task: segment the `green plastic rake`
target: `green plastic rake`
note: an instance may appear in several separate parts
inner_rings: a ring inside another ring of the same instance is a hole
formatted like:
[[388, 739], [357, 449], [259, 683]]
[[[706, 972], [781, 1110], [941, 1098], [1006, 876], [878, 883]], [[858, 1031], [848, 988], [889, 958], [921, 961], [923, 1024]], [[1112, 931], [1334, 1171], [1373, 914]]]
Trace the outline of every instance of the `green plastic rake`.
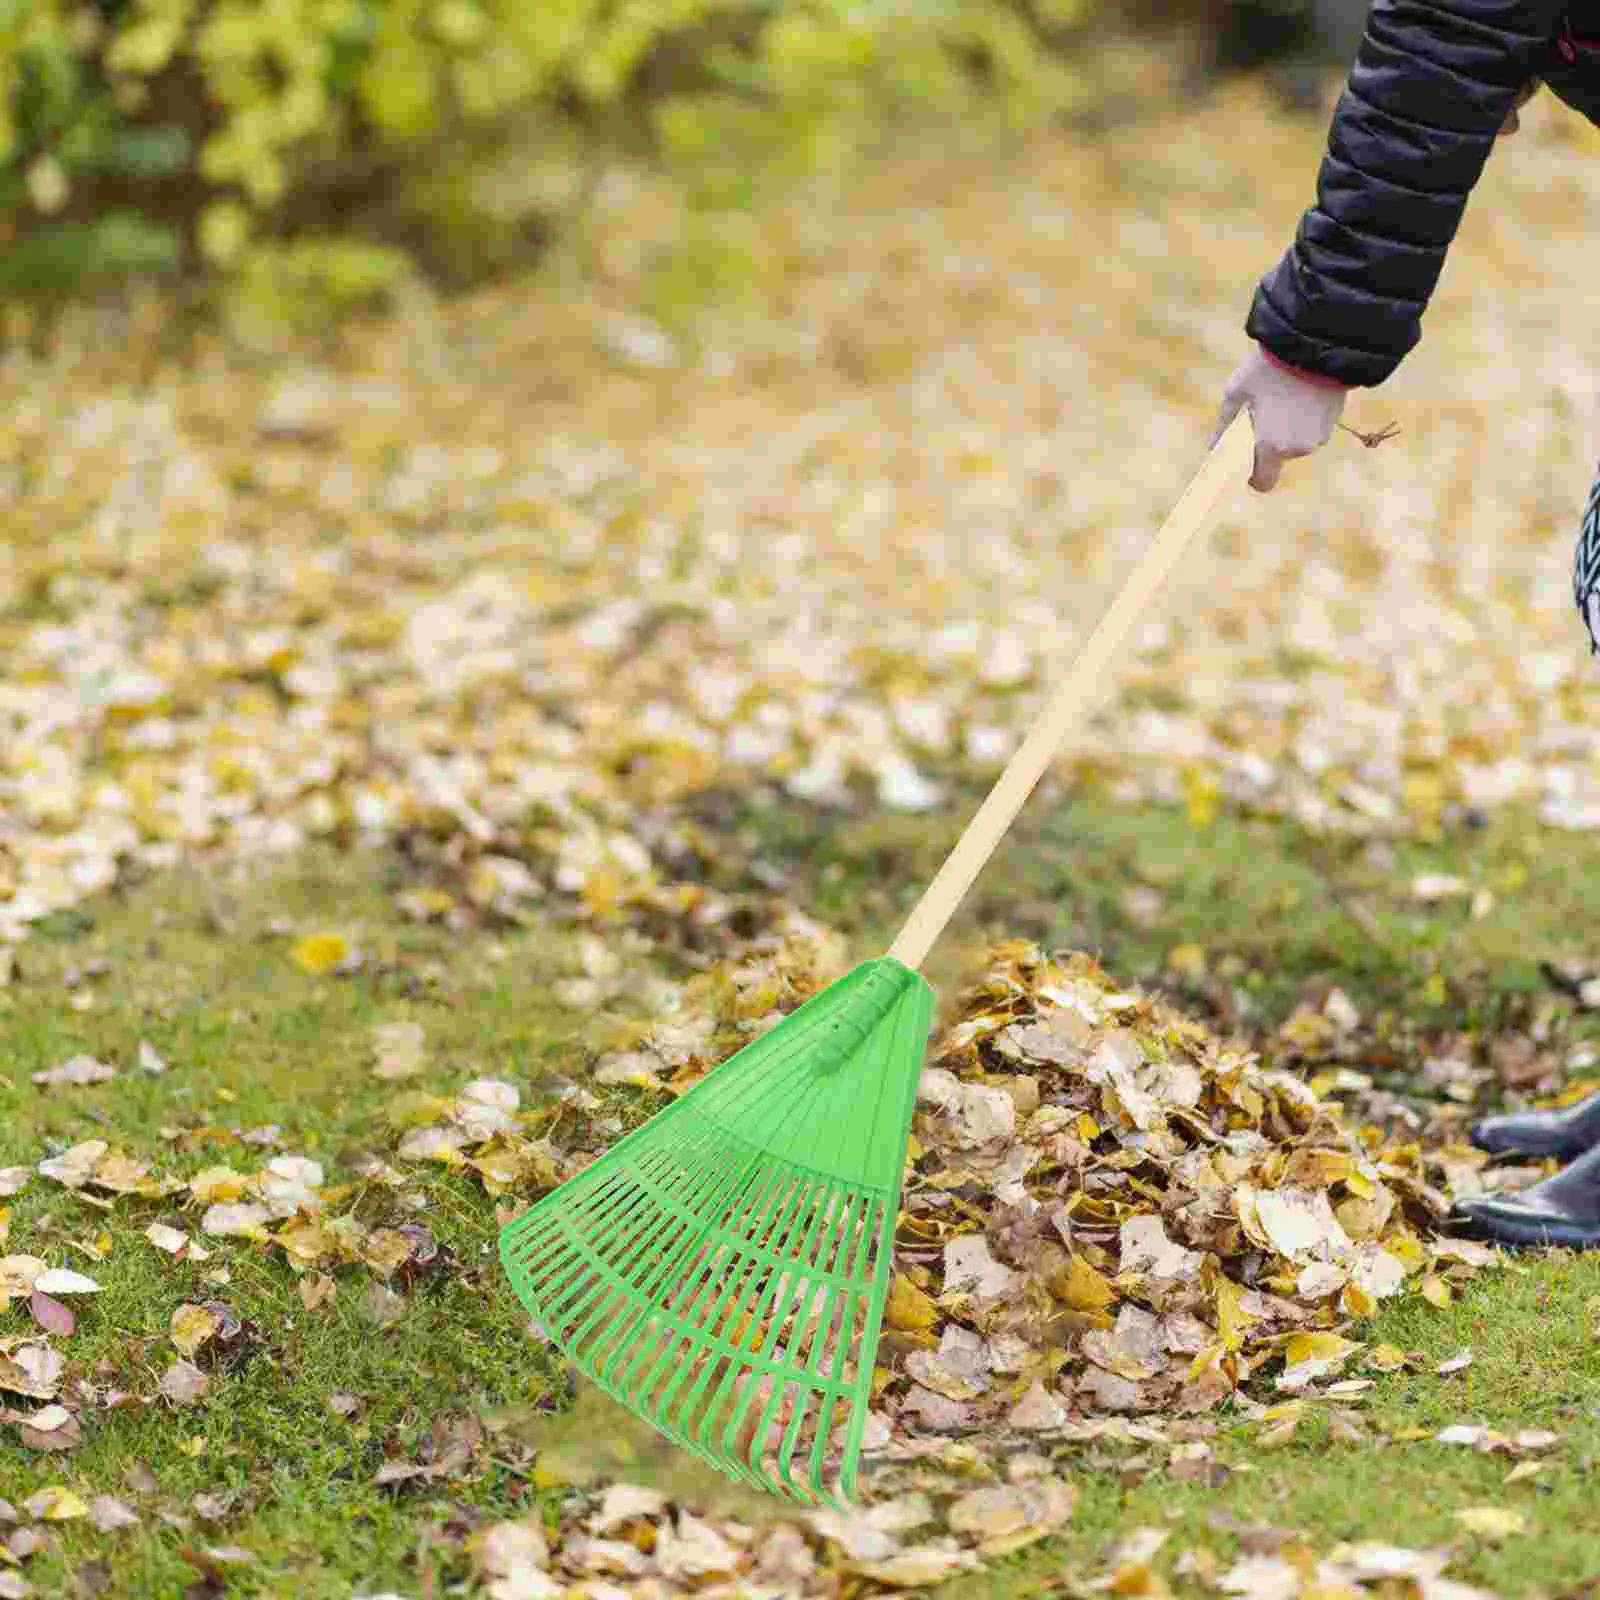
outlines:
[[500, 1258], [522, 1303], [582, 1373], [668, 1438], [737, 1481], [804, 1503], [843, 1506], [855, 1495], [876, 1351], [891, 1279], [893, 1242], [912, 1115], [933, 1012], [934, 992], [916, 971], [1101, 682], [1113, 654], [1192, 538], [1211, 520], [1227, 483], [1249, 469], [1251, 428], [1242, 412], [1222, 436], [884, 957], [866, 962], [814, 997], [501, 1231]]

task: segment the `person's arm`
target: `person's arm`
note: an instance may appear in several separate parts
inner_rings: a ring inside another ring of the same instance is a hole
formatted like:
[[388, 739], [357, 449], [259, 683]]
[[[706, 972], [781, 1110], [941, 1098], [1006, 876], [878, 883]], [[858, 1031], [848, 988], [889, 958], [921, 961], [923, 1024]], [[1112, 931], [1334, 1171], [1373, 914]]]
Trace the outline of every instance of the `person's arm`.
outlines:
[[1334, 112], [1315, 205], [1303, 215], [1292, 247], [1259, 284], [1245, 330], [1270, 356], [1292, 368], [1353, 387], [1381, 385], [1420, 339], [1420, 322], [1467, 203], [1499, 132], [1556, 33], [1561, 0], [1375, 0], [1349, 81]]

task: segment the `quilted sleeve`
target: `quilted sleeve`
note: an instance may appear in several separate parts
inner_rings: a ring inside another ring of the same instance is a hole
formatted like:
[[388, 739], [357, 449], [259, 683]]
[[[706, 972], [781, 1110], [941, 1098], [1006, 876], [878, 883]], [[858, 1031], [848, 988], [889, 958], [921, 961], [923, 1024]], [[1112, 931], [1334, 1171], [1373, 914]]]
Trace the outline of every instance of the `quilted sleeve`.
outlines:
[[1508, 111], [1556, 36], [1562, 0], [1375, 0], [1348, 83], [1334, 112], [1315, 205], [1304, 214], [1291, 247], [1258, 286], [1245, 330], [1270, 353], [1289, 365], [1353, 386], [1381, 385], [1419, 340], [1421, 319], [1468, 201]]

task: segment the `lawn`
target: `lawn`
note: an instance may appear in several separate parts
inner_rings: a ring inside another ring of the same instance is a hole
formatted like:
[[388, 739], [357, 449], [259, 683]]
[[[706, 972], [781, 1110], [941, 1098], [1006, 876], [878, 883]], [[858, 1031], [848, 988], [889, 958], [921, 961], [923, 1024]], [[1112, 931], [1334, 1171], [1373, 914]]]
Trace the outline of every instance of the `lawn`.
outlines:
[[[589, 1392], [565, 1424], [562, 1380], [502, 1282], [492, 1254], [496, 1208], [471, 1175], [433, 1170], [397, 1191], [375, 1182], [353, 1211], [368, 1226], [422, 1222], [440, 1250], [430, 1268], [337, 1267], [330, 1296], [308, 1307], [304, 1274], [246, 1239], [204, 1237], [190, 1197], [119, 1197], [109, 1209], [38, 1178], [8, 1203], [8, 1246], [93, 1275], [103, 1292], [70, 1299], [79, 1326], [56, 1343], [97, 1404], [81, 1408], [82, 1443], [61, 1453], [0, 1442], [0, 1496], [16, 1507], [49, 1485], [119, 1500], [138, 1524], [102, 1533], [87, 1515], [51, 1524], [25, 1571], [36, 1592], [176, 1597], [211, 1571], [237, 1594], [423, 1594], [468, 1572], [468, 1530], [558, 1505], [568, 1478], [618, 1477], [704, 1494], [700, 1506], [760, 1514], [644, 1438]], [[279, 1150], [326, 1164], [329, 1184], [351, 1180], [364, 1156], [394, 1157], [401, 1095], [449, 1096], [477, 1078], [506, 1081], [536, 1110], [559, 1080], [581, 1080], [606, 1027], [631, 1011], [626, 997], [591, 1013], [558, 1004], [552, 993], [576, 969], [576, 933], [548, 917], [461, 933], [400, 914], [407, 870], [395, 857], [325, 852], [283, 868], [162, 877], [46, 926], [0, 994], [10, 1048], [0, 1166], [25, 1165], [93, 1137], [182, 1179], [222, 1164], [252, 1171]], [[1600, 1439], [1600, 1271], [1587, 1259], [1554, 1255], [1481, 1276], [1443, 1311], [1415, 1299], [1384, 1311], [1360, 1339], [1406, 1353], [1400, 1371], [1349, 1369], [1372, 1385], [1344, 1399], [1301, 1400], [1295, 1426], [1227, 1410], [1211, 1419], [1213, 1458], [1187, 1479], [1150, 1448], [1109, 1439], [1054, 1449], [1081, 1498], [1066, 1535], [950, 1584], [954, 1596], [1043, 1593], [1065, 1573], [1092, 1580], [1135, 1529], [1167, 1534], [1151, 1566], [1180, 1587], [1250, 1551], [1291, 1558], [1356, 1539], [1461, 1550], [1451, 1576], [1508, 1594], [1565, 1593], [1596, 1576], [1588, 1512]], [[1048, 805], [996, 866], [990, 898], [1033, 908], [1039, 936], [1098, 950], [1119, 976], [1160, 980], [1172, 948], [1199, 944], [1254, 1002], [1265, 1039], [1303, 996], [1338, 983], [1363, 1010], [1403, 1005], [1434, 970], [1448, 980], [1422, 1031], [1514, 1026], [1540, 996], [1535, 962], [1571, 956], [1594, 847], [1513, 819], [1405, 848], [1384, 871], [1295, 829], [1225, 814], [1198, 832], [1184, 810]], [[867, 954], [936, 842], [782, 806], [752, 812], [740, 830], [753, 855], [805, 863], [791, 885]], [[159, 1398], [179, 1306], [222, 1301], [243, 1326], [197, 1351], [209, 1390], [194, 1404]], [[1418, 923], [1408, 886], [1420, 872], [1501, 881], [1520, 862], [1524, 884], [1479, 920], [1450, 908]], [[420, 1022], [423, 1058], [414, 1078], [376, 1078], [376, 1027]], [[1439, 1444], [1432, 1435], [1455, 1424], [1560, 1435], [1535, 1451]], [[86, 1054], [118, 1068], [109, 1082], [35, 1088], [30, 1076]], [[295, 965], [296, 941], [319, 932], [346, 940], [344, 969], [318, 974]], [[168, 1223], [211, 1249], [205, 1262], [175, 1261], [143, 1236], [150, 1223]], [[1126, 889], [1158, 882], [1167, 901], [1158, 929], [1128, 920]], [[1471, 1533], [1454, 1514], [1486, 1505], [1518, 1513], [1518, 1532]], [[377, 1484], [384, 1462], [426, 1464], [445, 1455], [464, 1440], [453, 1471]], [[1341, 909], [1366, 904], [1378, 929], [1426, 955], [1396, 961]], [[1557, 995], [1551, 1025], [1576, 1045], [1589, 1020]], [[1472, 1363], [1443, 1377], [1435, 1369], [1467, 1347]], [[601, 1090], [631, 1120], [637, 1094]], [[143, 1043], [168, 1070], [140, 1070]], [[19, 1300], [7, 1333], [28, 1325]]]

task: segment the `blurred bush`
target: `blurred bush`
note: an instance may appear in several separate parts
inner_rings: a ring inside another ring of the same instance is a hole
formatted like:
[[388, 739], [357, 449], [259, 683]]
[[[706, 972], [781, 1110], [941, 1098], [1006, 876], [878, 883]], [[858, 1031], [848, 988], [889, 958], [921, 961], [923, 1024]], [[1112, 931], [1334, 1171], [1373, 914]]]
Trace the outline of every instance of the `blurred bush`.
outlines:
[[[886, 129], [981, 120], [1015, 128], [1081, 110], [1089, 91], [1071, 45], [1115, 8], [1115, 0], [0, 0], [0, 296], [69, 294], [132, 275], [181, 274], [213, 285], [240, 330], [300, 328], [392, 290], [418, 272], [446, 286], [480, 277], [575, 227], [607, 171], [631, 161], [670, 179], [676, 220], [661, 270], [680, 283], [737, 282], [750, 268], [735, 219], [774, 184], [847, 170]], [[1327, 0], [1199, 0], [1222, 29], [1237, 12]]]

